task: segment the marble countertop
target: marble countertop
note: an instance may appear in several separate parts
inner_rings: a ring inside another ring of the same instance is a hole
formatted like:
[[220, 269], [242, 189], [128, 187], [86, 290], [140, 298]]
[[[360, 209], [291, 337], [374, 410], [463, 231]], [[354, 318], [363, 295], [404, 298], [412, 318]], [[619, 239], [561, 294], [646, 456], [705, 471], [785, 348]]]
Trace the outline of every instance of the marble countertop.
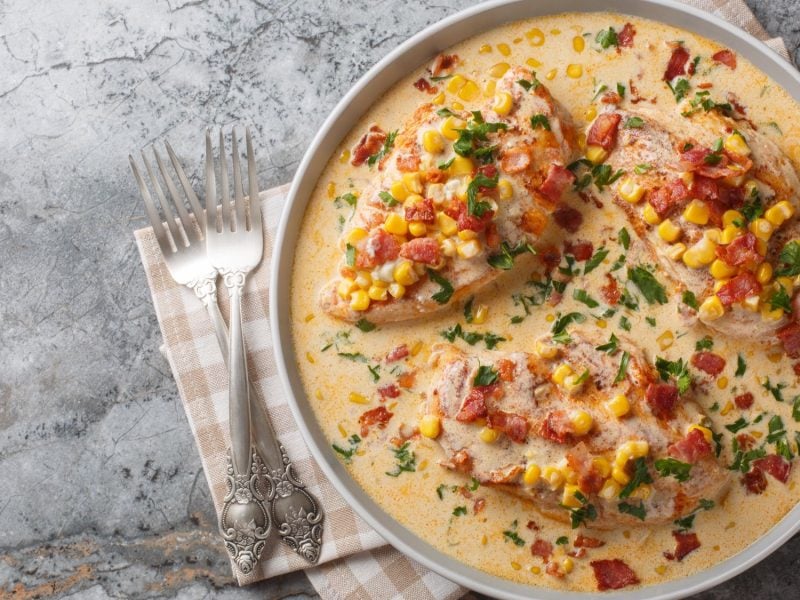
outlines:
[[[466, 0], [349, 1], [345, 0], [95, 0], [0, 0], [0, 264], [4, 268], [0, 289], [0, 490], [0, 597], [29, 598], [311, 598], [316, 596], [302, 572], [240, 590], [233, 584], [225, 552], [218, 538], [208, 490], [168, 365], [158, 351], [160, 336], [131, 232], [146, 222], [128, 167], [126, 155], [167, 136], [187, 165], [202, 164], [202, 131], [208, 124], [253, 123], [259, 133], [259, 180], [264, 187], [288, 182], [317, 127], [340, 97], [378, 59], [419, 29], [476, 1]], [[796, 597], [800, 584], [800, 537], [796, 537], [759, 566], [700, 597], [704, 599]], [[784, 36], [796, 63], [800, 58], [799, 0], [747, 0], [771, 34]]]

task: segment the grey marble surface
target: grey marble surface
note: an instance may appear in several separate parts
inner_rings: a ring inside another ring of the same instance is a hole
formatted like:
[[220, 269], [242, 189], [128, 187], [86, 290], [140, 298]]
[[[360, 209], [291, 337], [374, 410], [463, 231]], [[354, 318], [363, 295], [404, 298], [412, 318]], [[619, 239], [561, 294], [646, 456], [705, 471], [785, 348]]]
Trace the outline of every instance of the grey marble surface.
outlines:
[[[264, 187], [288, 182], [318, 125], [340, 97], [367, 68], [411, 34], [475, 0], [346, 1], [202, 0], [0, 0], [0, 331], [0, 583], [0, 597], [151, 598], [307, 598], [315, 594], [301, 572], [241, 590], [233, 586], [224, 552], [216, 536], [212, 507], [194, 444], [168, 367], [158, 351], [159, 333], [130, 231], [145, 222], [127, 165], [127, 154], [167, 135], [187, 165], [201, 165], [201, 133], [208, 124], [253, 123], [260, 141], [259, 177]], [[700, 597], [705, 599], [797, 597], [800, 586], [800, 538], [796, 538], [759, 566]], [[772, 34], [784, 36], [796, 61], [800, 58], [800, 5], [797, 0], [747, 0]]]

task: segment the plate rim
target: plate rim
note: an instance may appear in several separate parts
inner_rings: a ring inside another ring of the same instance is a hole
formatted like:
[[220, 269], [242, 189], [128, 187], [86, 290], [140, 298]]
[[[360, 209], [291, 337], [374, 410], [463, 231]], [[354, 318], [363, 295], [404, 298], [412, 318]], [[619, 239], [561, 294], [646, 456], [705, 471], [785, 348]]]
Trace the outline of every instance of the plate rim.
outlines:
[[[347, 503], [392, 546], [447, 579], [475, 591], [507, 600], [535, 597], [544, 600], [582, 600], [597, 592], [564, 591], [516, 582], [489, 574], [441, 552], [417, 536], [393, 518], [365, 492], [333, 454], [308, 402], [303, 407], [298, 400], [305, 394], [295, 365], [290, 373], [287, 360], [294, 361], [296, 354], [292, 338], [289, 299], [296, 237], [313, 189], [332, 152], [365, 111], [352, 108], [366, 96], [376, 98], [411, 71], [401, 64], [404, 57], [426, 55], [429, 60], [435, 53], [505, 22], [567, 12], [614, 12], [665, 22], [659, 15], [666, 15], [672, 25], [685, 28], [726, 45], [746, 48], [745, 57], [800, 102], [800, 72], [767, 45], [741, 29], [713, 14], [675, 0], [605, 0], [601, 10], [589, 0], [494, 0], [470, 7], [439, 20], [413, 35], [381, 59], [356, 82], [328, 115], [310, 144], [293, 178], [274, 241], [270, 278], [270, 324], [277, 369], [291, 412], [314, 459]], [[614, 594], [623, 599], [672, 600], [702, 591], [726, 581], [766, 558], [800, 529], [800, 502], [767, 532], [741, 551], [716, 565], [685, 578]], [[478, 17], [513, 15], [491, 24], [475, 27], [469, 23]], [[323, 159], [312, 177], [306, 175], [319, 158]], [[474, 28], [468, 33], [457, 33], [453, 42], [454, 31], [469, 26]], [[349, 111], [358, 113], [355, 117], [343, 118]], [[407, 62], [417, 65], [425, 61], [413, 59]], [[703, 32], [710, 27], [717, 35]], [[557, 10], [546, 10], [551, 5]]]

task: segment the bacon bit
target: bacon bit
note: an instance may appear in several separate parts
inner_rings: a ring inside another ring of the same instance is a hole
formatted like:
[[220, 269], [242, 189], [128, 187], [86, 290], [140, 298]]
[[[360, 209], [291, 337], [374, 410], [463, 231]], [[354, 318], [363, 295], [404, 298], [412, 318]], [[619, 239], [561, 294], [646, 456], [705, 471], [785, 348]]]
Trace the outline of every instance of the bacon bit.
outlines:
[[599, 146], [606, 150], [610, 150], [615, 146], [619, 123], [621, 119], [621, 115], [617, 113], [602, 113], [596, 118], [589, 130], [586, 141], [587, 145]]
[[663, 80], [669, 82], [679, 75], [682, 75], [686, 74], [686, 64], [690, 57], [689, 52], [681, 45], [679, 45], [674, 48], [663, 77]]
[[489, 428], [504, 432], [512, 441], [518, 443], [524, 443], [530, 426], [527, 420], [523, 417], [514, 413], [497, 410], [488, 414], [487, 423]]
[[673, 531], [672, 534], [676, 541], [676, 548], [673, 553], [667, 552], [663, 553], [664, 557], [670, 560], [676, 560], [680, 562], [689, 554], [700, 547], [701, 545], [696, 533]]
[[[760, 293], [762, 289], [761, 284], [756, 279], [754, 274], [748, 271], [744, 271], [733, 278], [725, 284], [717, 291], [717, 295], [724, 306], [729, 306], [746, 298]], [[798, 326], [798, 347], [797, 349], [800, 353], [800, 326]], [[781, 329], [777, 334], [781, 340]]]
[[632, 104], [636, 104], [644, 100], [644, 98], [640, 96], [638, 88], [634, 83], [633, 79], [629, 79], [630, 96]]
[[531, 160], [530, 150], [528, 146], [518, 146], [505, 151], [500, 158], [500, 165], [504, 172], [511, 174], [517, 174], [523, 172], [529, 167]]
[[415, 149], [401, 154], [396, 158], [396, 164], [399, 171], [404, 172], [415, 172], [419, 170], [420, 160], [419, 155]]
[[609, 560], [599, 560], [589, 562], [592, 568], [597, 582], [599, 591], [614, 590], [637, 584], [640, 582], [634, 571], [623, 561], [619, 559], [613, 559]]
[[362, 437], [366, 437], [368, 434], [371, 426], [376, 425], [380, 429], [384, 429], [389, 420], [392, 418], [393, 414], [387, 410], [384, 406], [379, 406], [365, 412], [359, 417], [359, 423], [361, 426], [360, 432]]
[[[696, 87], [700, 89], [709, 89], [713, 88], [713, 84], [709, 82], [700, 82], [702, 83], [698, 83]], [[694, 69], [694, 65], [693, 64], [689, 67], [692, 72], [691, 74], [693, 74]]]
[[585, 536], [582, 534], [578, 534], [573, 544], [576, 548], [596, 548], [604, 546], [605, 542], [599, 539]]
[[735, 112], [745, 117], [747, 113], [745, 106], [740, 103], [735, 93], [728, 91], [726, 95], [726, 99], [732, 106]]
[[753, 469], [742, 476], [740, 480], [741, 484], [745, 486], [749, 494], [759, 495], [764, 492], [767, 487], [768, 483], [765, 476], [762, 471]]
[[750, 450], [754, 448], [756, 444], [756, 439], [752, 436], [746, 433], [736, 435], [736, 439], [740, 450], [746, 451]]
[[617, 304], [621, 297], [621, 292], [620, 292], [617, 280], [610, 274], [606, 272], [606, 276], [608, 283], [601, 287], [601, 295], [606, 303], [613, 306]]
[[553, 551], [553, 547], [551, 543], [541, 539], [537, 538], [533, 543], [531, 547], [531, 552], [533, 556], [538, 556], [542, 558], [545, 562], [549, 561], [549, 560], [552, 555]]
[[587, 552], [585, 548], [579, 548], [579, 549], [568, 552], [567, 553], [568, 556], [576, 558], [583, 558], [586, 554]]
[[401, 392], [396, 384], [389, 384], [378, 388], [378, 392], [381, 397], [381, 401], [384, 401], [388, 398], [392, 399], [400, 396]]
[[618, 44], [619, 47], [632, 47], [636, 31], [633, 25], [629, 21], [623, 27], [617, 34]]
[[782, 457], [774, 454], [758, 459], [752, 462], [753, 469], [767, 473], [782, 483], [787, 483], [791, 469], [791, 463]]
[[742, 394], [738, 395], [734, 398], [734, 402], [737, 407], [742, 410], [748, 409], [753, 405], [754, 401], [754, 397], [752, 393], [747, 392]]
[[487, 225], [485, 232], [486, 245], [492, 250], [496, 250], [499, 249], [503, 240], [498, 231], [495, 223], [492, 222]]
[[398, 257], [400, 250], [400, 246], [394, 236], [379, 228], [371, 235], [358, 243], [355, 263], [356, 267], [362, 269], [371, 268], [392, 260]]
[[565, 412], [560, 410], [549, 413], [540, 426], [539, 431], [540, 436], [560, 444], [563, 444], [568, 442], [573, 430], [572, 425]]
[[720, 200], [719, 184], [715, 180], [699, 175], [695, 175], [690, 193], [692, 197], [707, 202], [716, 202]]
[[548, 273], [557, 267], [561, 260], [561, 252], [554, 246], [548, 246], [539, 250], [537, 256], [544, 266]]
[[499, 377], [502, 381], [506, 382], [510, 382], [514, 380], [515, 366], [514, 361], [506, 359], [500, 359], [497, 364], [497, 369]]
[[352, 157], [351, 164], [354, 166], [359, 166], [365, 163], [368, 158], [379, 151], [382, 147], [387, 137], [386, 133], [378, 126], [374, 124], [369, 127], [368, 133], [365, 133], [351, 151]]
[[459, 422], [464, 422], [468, 423], [473, 422], [479, 418], [485, 418], [487, 415], [487, 409], [485, 401], [488, 389], [498, 386], [493, 384], [490, 386], [481, 386], [473, 388], [464, 400], [456, 417]]
[[620, 103], [622, 99], [620, 95], [616, 92], [605, 92], [600, 98], [600, 102], [604, 104], [612, 104], [616, 105]]
[[564, 577], [565, 573], [561, 570], [557, 562], [548, 562], [546, 566], [545, 571], [547, 574], [560, 579]]
[[435, 265], [440, 262], [441, 256], [439, 245], [437, 241], [432, 238], [424, 237], [410, 240], [402, 245], [400, 252], [400, 256], [422, 264]]
[[700, 370], [714, 377], [718, 375], [724, 370], [726, 363], [724, 358], [712, 352], [696, 352], [691, 358], [691, 364]]
[[486, 500], [482, 498], [476, 498], [473, 503], [473, 513], [478, 514], [483, 511], [486, 505]]
[[421, 78], [416, 81], [412, 85], [421, 92], [425, 92], [432, 95], [438, 92], [438, 87], [431, 84], [426, 78]]
[[393, 349], [386, 355], [385, 360], [388, 364], [389, 363], [401, 360], [409, 356], [409, 350], [406, 344], [401, 344]]
[[442, 183], [446, 181], [449, 177], [448, 173], [437, 168], [430, 168], [425, 173], [425, 180], [429, 183]]
[[532, 531], [539, 531], [541, 528], [537, 523], [531, 520], [529, 520], [526, 525], [526, 528]]
[[409, 389], [413, 387], [415, 382], [415, 371], [409, 371], [398, 376], [397, 383], [400, 387], [405, 389]]
[[453, 454], [453, 455], [449, 460], [442, 463], [445, 466], [454, 470], [465, 473], [469, 473], [472, 469], [473, 463], [472, 458], [466, 450], [462, 449]]
[[739, 266], [748, 263], [756, 263], [760, 261], [761, 257], [757, 248], [757, 238], [752, 232], [749, 232], [736, 238], [728, 245], [718, 245], [716, 249], [717, 256], [731, 266]]
[[706, 439], [702, 432], [697, 429], [693, 429], [687, 433], [685, 437], [681, 440], [672, 444], [668, 448], [668, 454], [686, 463], [695, 464], [702, 458], [711, 454], [712, 450], [711, 444]]
[[532, 208], [523, 212], [521, 225], [522, 229], [538, 237], [544, 230], [548, 222], [548, 216], [536, 208]]
[[468, 214], [466, 204], [454, 198], [449, 205], [443, 210], [446, 214], [457, 221], [459, 231], [468, 230], [479, 232], [484, 231], [489, 223], [491, 222], [494, 215], [494, 211], [488, 210], [482, 217], [478, 217]]
[[563, 229], [570, 233], [576, 233], [582, 224], [583, 218], [582, 214], [577, 210], [568, 206], [560, 206], [552, 215], [557, 225], [558, 225]]
[[455, 66], [459, 61], [458, 55], [454, 54], [450, 55], [444, 54], [439, 54], [434, 60], [431, 66], [430, 70], [433, 77], [439, 77], [450, 74]]
[[646, 399], [653, 415], [662, 420], [672, 419], [674, 415], [673, 412], [679, 398], [678, 388], [672, 384], [662, 383], [650, 383], [646, 390]]
[[777, 336], [781, 342], [788, 357], [793, 358], [800, 358], [800, 325], [796, 322], [792, 322], [780, 328], [777, 332]]
[[793, 366], [793, 370], [795, 374], [795, 375], [800, 376], [800, 363], [795, 363]]
[[711, 58], [716, 62], [723, 64], [727, 66], [733, 70], [735, 70], [737, 66], [737, 59], [736, 54], [732, 51], [728, 49], [723, 49], [713, 54]]
[[573, 255], [576, 260], [580, 262], [588, 260], [593, 255], [594, 249], [592, 242], [580, 240], [574, 242], [567, 240], [564, 244], [564, 253]]
[[689, 191], [681, 179], [674, 179], [665, 186], [657, 189], [648, 194], [648, 201], [656, 212], [662, 219], [669, 215], [672, 211], [680, 207], [689, 197]]
[[575, 176], [571, 171], [560, 165], [554, 163], [550, 165], [545, 179], [538, 189], [539, 193], [553, 203], [558, 203], [566, 189], [575, 181]]
[[428, 224], [431, 224], [435, 222], [435, 209], [431, 199], [426, 198], [413, 204], [412, 206], [405, 206], [405, 219], [409, 222], [416, 221]]

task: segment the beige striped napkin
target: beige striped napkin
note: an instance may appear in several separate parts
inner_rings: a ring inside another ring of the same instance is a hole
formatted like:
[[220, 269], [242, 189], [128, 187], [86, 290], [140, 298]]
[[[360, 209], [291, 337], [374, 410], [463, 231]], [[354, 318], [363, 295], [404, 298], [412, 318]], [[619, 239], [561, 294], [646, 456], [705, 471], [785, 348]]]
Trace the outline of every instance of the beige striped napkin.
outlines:
[[[326, 516], [320, 566], [307, 570], [310, 581], [324, 600], [411, 598], [415, 600], [460, 598], [466, 590], [439, 576], [392, 548], [351, 509], [314, 462], [292, 418], [282, 386], [276, 374], [268, 316], [268, 290], [272, 242], [288, 189], [286, 185], [261, 193], [266, 232], [264, 259], [248, 280], [244, 296], [245, 333], [248, 345], [250, 374], [260, 402], [264, 402], [281, 440], [295, 464], [300, 477], [325, 508]], [[196, 441], [215, 506], [220, 511], [225, 491], [226, 448], [229, 444], [227, 410], [227, 372], [210, 322], [203, 307], [190, 290], [175, 283], [166, 268], [151, 228], [134, 232], [164, 340], [164, 352], [175, 378], [188, 420]], [[780, 38], [767, 40], [767, 34], [742, 0], [686, 0], [688, 4], [711, 11], [750, 32], [788, 60], [788, 52]], [[241, 585], [306, 568], [307, 564], [281, 543], [269, 548], [254, 574], [238, 578]], [[227, 298], [220, 294], [223, 313], [227, 316]]]

